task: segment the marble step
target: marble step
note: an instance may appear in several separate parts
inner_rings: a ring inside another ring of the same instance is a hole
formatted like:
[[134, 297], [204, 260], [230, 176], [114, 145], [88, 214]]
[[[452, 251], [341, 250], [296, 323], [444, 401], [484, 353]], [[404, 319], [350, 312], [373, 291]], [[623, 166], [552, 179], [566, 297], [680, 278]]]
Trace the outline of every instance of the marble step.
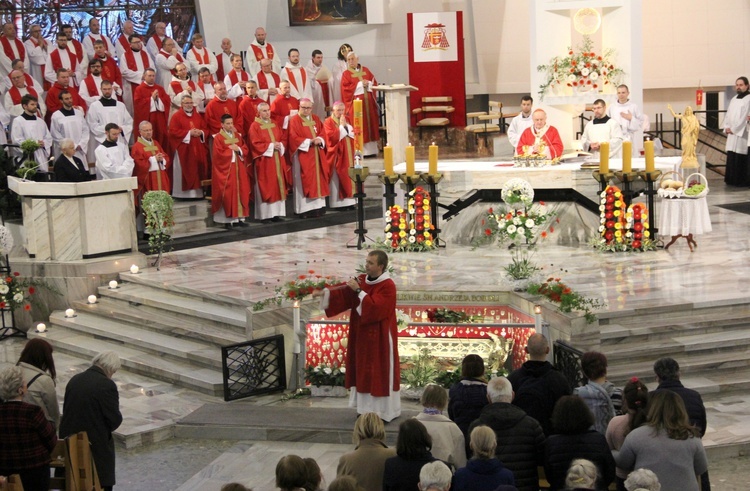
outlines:
[[601, 326], [601, 346], [610, 345], [614, 346], [624, 342], [641, 342], [648, 342], [673, 337], [677, 335], [698, 334], [704, 334], [734, 330], [750, 329], [750, 317], [739, 313], [719, 318], [715, 317], [703, 319], [699, 316], [683, 321], [676, 319], [668, 323], [664, 322], [659, 324], [632, 326], [618, 324]]
[[202, 318], [194, 318], [185, 314], [179, 314], [158, 308], [107, 297], [101, 297], [97, 304], [92, 305], [81, 301], [72, 303], [72, 307], [78, 312], [85, 312], [94, 313], [105, 318], [135, 325], [141, 328], [169, 335], [179, 339], [189, 339], [196, 340], [219, 347], [246, 341], [244, 330], [222, 323], [208, 321]]
[[102, 298], [115, 299], [156, 308], [213, 322], [217, 322], [236, 327], [237, 334], [243, 334], [246, 326], [246, 308], [219, 303], [211, 299], [190, 295], [190, 292], [170, 290], [149, 284], [135, 282], [140, 275], [133, 275], [128, 273], [119, 275], [123, 281], [117, 289], [111, 289], [106, 286], [99, 287], [98, 292]]
[[99, 340], [132, 347], [145, 352], [149, 352], [153, 357], [166, 357], [200, 366], [221, 370], [221, 351], [219, 347], [197, 341], [179, 338], [142, 328], [113, 319], [104, 318], [94, 311], [88, 312], [79, 310], [76, 317], [66, 318], [63, 311], [53, 312], [50, 316], [51, 329], [65, 329], [93, 337]]
[[[239, 326], [246, 326], [245, 308], [252, 307], [256, 300], [251, 300], [206, 291], [200, 289], [200, 283], [196, 284], [195, 288], [181, 284], [175, 284], [159, 280], [157, 275], [156, 277], [144, 274], [132, 274], [128, 272], [119, 272], [121, 282], [136, 285], [142, 285], [151, 288], [150, 292], [163, 292], [175, 294], [182, 297], [186, 297], [189, 301], [180, 301], [185, 308], [190, 308], [197, 304], [213, 305], [224, 308], [218, 314], [234, 319], [230, 323]], [[207, 281], [218, 281], [213, 278]], [[167, 302], [164, 307], [169, 307]], [[181, 312], [184, 307], [179, 307]], [[263, 284], [262, 281], [256, 284]], [[217, 309], [208, 309], [212, 311]], [[120, 291], [118, 288], [115, 292]]]
[[51, 343], [57, 351], [89, 360], [102, 351], [113, 350], [117, 352], [121, 359], [123, 369], [213, 396], [221, 396], [223, 392], [223, 379], [221, 370], [199, 367], [189, 363], [169, 358], [156, 356], [150, 352], [110, 341], [97, 339], [86, 334], [69, 329], [55, 327], [42, 334], [37, 333], [32, 329], [28, 334], [29, 338], [42, 337]]
[[192, 218], [193, 219], [200, 219], [204, 220], [209, 216], [211, 203], [206, 200], [184, 201], [175, 200], [173, 208], [173, 215], [176, 221]]
[[750, 319], [750, 303], [718, 304], [714, 301], [711, 305], [699, 306], [693, 303], [689, 304], [678, 304], [668, 305], [646, 309], [641, 309], [621, 311], [603, 312], [598, 315], [601, 327], [614, 324], [624, 326], [657, 326], [664, 323], [674, 323], [702, 321], [715, 318], [736, 317], [743, 314]]

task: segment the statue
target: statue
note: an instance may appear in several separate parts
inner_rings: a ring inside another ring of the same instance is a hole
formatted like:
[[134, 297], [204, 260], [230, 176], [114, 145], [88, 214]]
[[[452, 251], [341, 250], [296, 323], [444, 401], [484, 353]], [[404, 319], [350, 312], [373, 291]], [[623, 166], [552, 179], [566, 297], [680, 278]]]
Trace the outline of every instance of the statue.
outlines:
[[674, 118], [682, 120], [681, 140], [682, 152], [682, 159], [681, 168], [697, 168], [699, 167], [696, 155], [696, 150], [700, 128], [699, 120], [694, 114], [691, 106], [687, 106], [683, 114], [676, 114], [670, 105], [667, 106]]

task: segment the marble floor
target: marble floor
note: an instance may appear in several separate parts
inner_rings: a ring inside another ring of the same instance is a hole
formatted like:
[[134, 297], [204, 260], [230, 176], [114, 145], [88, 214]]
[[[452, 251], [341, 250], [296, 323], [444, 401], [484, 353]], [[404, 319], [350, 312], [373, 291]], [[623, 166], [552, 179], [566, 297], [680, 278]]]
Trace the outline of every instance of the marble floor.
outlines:
[[[750, 255], [750, 216], [717, 207], [717, 205], [750, 201], [750, 190], [725, 188], [720, 176], [710, 176], [709, 206], [714, 231], [709, 235], [696, 237], [699, 246], [693, 253], [681, 242], [668, 250], [639, 254], [598, 254], [588, 247], [565, 239], [565, 231], [554, 236], [539, 250], [537, 258], [545, 273], [559, 276], [574, 289], [607, 302], [609, 310], [631, 310], [679, 304], [717, 305], [749, 298]], [[149, 446], [157, 427], [160, 437], [168, 436], [173, 422], [214, 398], [122, 371], [116, 375], [125, 420], [122, 431], [141, 436], [140, 449], [118, 451], [119, 489], [185, 489], [218, 490], [222, 483], [237, 480], [260, 490], [273, 489], [273, 468], [280, 455], [293, 452], [318, 458], [327, 480], [333, 479], [338, 456], [352, 447], [345, 445], [269, 442], [215, 442], [171, 440]], [[179, 286], [199, 288], [215, 296], [254, 301], [269, 297], [277, 283], [314, 269], [318, 274], [348, 276], [364, 261], [365, 252], [345, 247], [353, 235], [353, 226], [347, 225], [169, 253], [159, 272], [149, 269], [142, 272], [147, 277]], [[478, 249], [449, 242], [447, 247], [431, 254], [405, 253], [391, 256], [397, 284], [401, 290], [436, 290], [459, 291], [504, 289], [510, 286], [500, 273], [509, 256], [507, 251], [493, 246]], [[724, 431], [721, 441], [750, 442], [750, 397], [737, 396], [731, 407], [708, 408], [720, 421], [722, 412], [733, 417], [721, 427], [710, 428], [705, 441], [709, 446], [713, 431]], [[61, 402], [66, 381], [88, 365], [82, 360], [56, 353], [59, 377], [58, 389]], [[22, 345], [21, 339], [0, 342], [0, 366], [15, 362]], [[466, 220], [460, 217], [442, 225], [446, 234], [461, 237]], [[369, 237], [383, 236], [380, 217], [368, 220]], [[277, 395], [258, 398], [256, 404], [284, 404]], [[746, 477], [736, 485], [716, 489], [748, 489]], [[729, 469], [714, 479], [740, 479]], [[308, 401], [312, 404], [340, 404], [340, 402]]]

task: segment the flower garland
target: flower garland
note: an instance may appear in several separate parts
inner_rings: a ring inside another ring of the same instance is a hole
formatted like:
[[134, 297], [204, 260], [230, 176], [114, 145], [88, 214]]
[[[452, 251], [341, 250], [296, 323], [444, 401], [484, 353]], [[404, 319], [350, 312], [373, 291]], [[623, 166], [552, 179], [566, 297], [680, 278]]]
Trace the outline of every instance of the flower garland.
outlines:
[[519, 204], [525, 207], [529, 207], [533, 203], [534, 193], [533, 188], [529, 182], [520, 178], [512, 178], [505, 183], [501, 191], [501, 198], [507, 205], [512, 206]]
[[20, 273], [15, 272], [5, 277], [4, 281], [0, 282], [0, 309], [8, 309], [14, 311], [22, 307], [26, 312], [31, 310], [32, 297], [36, 292], [36, 283], [30, 280], [20, 278]]
[[280, 286], [277, 286], [274, 291], [274, 296], [260, 301], [253, 304], [252, 311], [259, 311], [269, 305], [273, 304], [280, 306], [283, 301], [290, 301], [301, 300], [312, 294], [316, 289], [320, 289], [331, 286], [336, 286], [342, 284], [341, 280], [333, 276], [323, 276], [316, 274], [314, 270], [309, 270], [307, 274], [299, 275], [297, 279], [287, 282]]
[[599, 229], [600, 235], [600, 239], [594, 239], [596, 247], [601, 250], [618, 251], [623, 251], [627, 250], [627, 245], [625, 242], [625, 203], [620, 189], [616, 186], [610, 185], [600, 195], [601, 200], [599, 208], [600, 212], [600, 224]]
[[628, 239], [631, 251], [643, 251], [654, 250], [656, 247], [654, 243], [650, 238], [650, 234], [648, 218], [648, 211], [645, 203], [636, 203], [630, 205], [626, 214], [626, 221], [627, 231], [626, 236]]
[[431, 231], [435, 229], [430, 217], [430, 193], [419, 185], [409, 193], [407, 201], [407, 211], [398, 205], [391, 206], [385, 216], [385, 238], [383, 242], [384, 246], [394, 252], [415, 251], [419, 252], [432, 250], [436, 247]]
[[562, 282], [560, 278], [554, 278], [550, 277], [544, 283], [538, 284], [532, 284], [528, 287], [527, 292], [533, 295], [542, 295], [551, 301], [559, 304], [558, 310], [565, 313], [569, 313], [574, 310], [583, 312], [587, 323], [593, 323], [597, 318], [592, 310], [605, 307], [599, 300], [585, 297], [579, 293], [574, 291], [568, 286]]

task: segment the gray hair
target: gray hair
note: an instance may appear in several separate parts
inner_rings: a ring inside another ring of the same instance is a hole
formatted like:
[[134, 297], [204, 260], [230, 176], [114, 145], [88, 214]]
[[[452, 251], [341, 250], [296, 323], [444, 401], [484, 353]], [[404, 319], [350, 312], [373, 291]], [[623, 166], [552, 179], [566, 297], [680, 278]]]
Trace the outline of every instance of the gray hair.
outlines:
[[654, 472], [648, 469], [642, 468], [634, 470], [630, 473], [624, 483], [626, 490], [631, 491], [661, 491], [661, 485], [657, 476]]
[[10, 366], [2, 371], [0, 374], [0, 400], [7, 401], [13, 399], [19, 395], [18, 390], [24, 385], [23, 372], [21, 368], [17, 366]]
[[510, 403], [513, 397], [513, 391], [511, 383], [504, 377], [497, 377], [490, 380], [487, 387], [487, 394], [491, 402], [495, 403], [499, 402]]
[[139, 129], [139, 131], [143, 131], [143, 128], [147, 125], [152, 125], [149, 120], [144, 120], [140, 122], [138, 127]]
[[63, 138], [60, 142], [60, 148], [61, 150], [72, 147], [75, 148], [75, 143], [72, 139], [68, 138]]
[[572, 462], [568, 471], [565, 482], [566, 488], [574, 489], [575, 488], [594, 488], [597, 478], [597, 469], [594, 463], [585, 459], [575, 459]]
[[442, 491], [448, 491], [452, 478], [452, 473], [446, 464], [441, 461], [435, 461], [424, 465], [421, 470], [419, 476], [420, 480], [419, 484], [421, 490], [425, 491], [436, 488]]
[[92, 360], [92, 365], [97, 366], [103, 370], [109, 378], [121, 368], [121, 362], [118, 354], [113, 351], [105, 351], [95, 356]]

